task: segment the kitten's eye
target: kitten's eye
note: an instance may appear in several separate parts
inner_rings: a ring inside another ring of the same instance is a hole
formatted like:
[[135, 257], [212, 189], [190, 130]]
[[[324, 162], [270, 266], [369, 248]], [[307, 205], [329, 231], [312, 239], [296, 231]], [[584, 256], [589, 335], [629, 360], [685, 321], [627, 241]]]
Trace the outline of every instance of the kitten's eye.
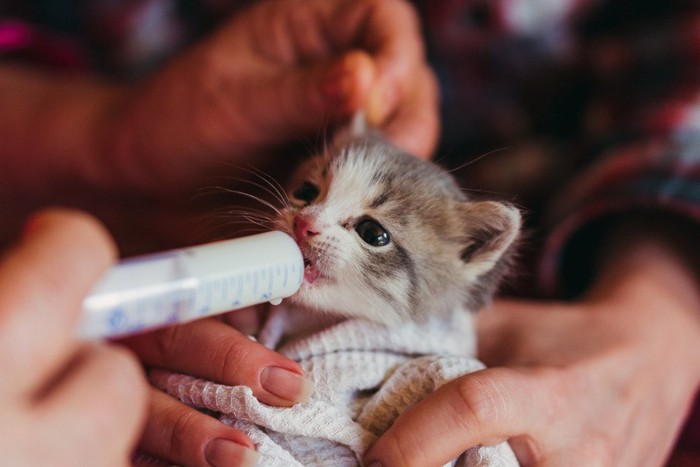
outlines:
[[304, 182], [301, 187], [296, 190], [293, 194], [295, 198], [305, 202], [309, 203], [316, 199], [319, 194], [319, 190], [317, 186], [309, 182]]
[[374, 221], [368, 219], [362, 221], [355, 226], [355, 230], [363, 241], [372, 246], [378, 247], [386, 245], [390, 242], [390, 238], [389, 234], [381, 225]]

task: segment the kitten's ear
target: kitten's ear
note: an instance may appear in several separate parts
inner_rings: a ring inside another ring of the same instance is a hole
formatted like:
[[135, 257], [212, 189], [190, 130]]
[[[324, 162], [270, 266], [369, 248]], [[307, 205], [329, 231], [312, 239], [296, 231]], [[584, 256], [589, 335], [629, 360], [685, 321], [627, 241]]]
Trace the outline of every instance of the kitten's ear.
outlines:
[[521, 216], [519, 210], [512, 206], [494, 201], [481, 201], [479, 202], [464, 202], [461, 208], [464, 225], [465, 239], [460, 255], [461, 260], [469, 266], [468, 271], [475, 276], [479, 276], [491, 270], [509, 249], [518, 236], [521, 224]]

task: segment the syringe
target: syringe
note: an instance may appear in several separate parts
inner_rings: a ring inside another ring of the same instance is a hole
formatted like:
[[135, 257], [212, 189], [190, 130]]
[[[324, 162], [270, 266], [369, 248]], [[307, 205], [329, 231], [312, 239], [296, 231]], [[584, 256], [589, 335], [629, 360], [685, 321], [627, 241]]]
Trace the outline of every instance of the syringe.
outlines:
[[269, 301], [274, 304], [294, 294], [301, 286], [304, 270], [303, 256], [291, 237], [278, 230], [257, 235], [164, 252], [125, 260], [113, 267], [86, 298], [83, 303], [83, 315], [78, 330], [79, 338], [92, 339], [123, 336], [170, 324], [179, 323]]

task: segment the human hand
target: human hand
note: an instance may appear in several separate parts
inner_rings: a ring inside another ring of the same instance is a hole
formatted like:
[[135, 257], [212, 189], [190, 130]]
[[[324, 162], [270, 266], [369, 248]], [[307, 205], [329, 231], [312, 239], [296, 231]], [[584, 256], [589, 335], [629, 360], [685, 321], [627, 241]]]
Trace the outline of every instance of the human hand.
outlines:
[[508, 439], [523, 466], [595, 465], [629, 467], [662, 465], [670, 451], [700, 382], [700, 350], [697, 344], [700, 334], [700, 296], [693, 278], [673, 254], [655, 244], [642, 243], [626, 254], [621, 252], [584, 301], [573, 304], [522, 302], [497, 302], [493, 309], [478, 316], [479, 355], [491, 368], [465, 376], [446, 385], [398, 419], [365, 456], [368, 463], [375, 460], [386, 466], [441, 465], [475, 444], [491, 445]]
[[146, 191], [171, 189], [193, 180], [207, 170], [221, 174], [222, 166], [212, 162], [231, 161], [241, 166], [254, 161], [257, 167], [264, 165], [260, 155], [280, 145], [301, 141], [318, 134], [319, 129], [343, 122], [357, 109], [365, 109], [370, 121], [381, 127], [390, 139], [417, 155], [427, 156], [435, 145], [438, 129], [437, 89], [434, 77], [426, 62], [416, 14], [403, 0], [276, 0], [257, 3], [233, 18], [216, 33], [176, 59], [118, 106], [104, 123], [101, 154], [105, 154], [105, 183], [113, 183], [115, 168], [135, 185]]
[[0, 454], [4, 465], [21, 466], [51, 465], [68, 467], [78, 465], [126, 466], [145, 414], [146, 386], [139, 366], [131, 356], [116, 347], [96, 343], [86, 344], [75, 341], [75, 330], [83, 299], [114, 257], [114, 247], [103, 229], [85, 215], [66, 211], [51, 211], [34, 217], [27, 226], [23, 240], [9, 251], [0, 262], [0, 367], [3, 373], [0, 379], [0, 396], [3, 408], [3, 422], [0, 427]]
[[[230, 385], [244, 385], [250, 387], [257, 398], [267, 404], [284, 407], [306, 400], [310, 397], [313, 386], [296, 363], [268, 349], [240, 333], [227, 324], [216, 319], [207, 319], [187, 324], [176, 326], [125, 339], [124, 343], [135, 351], [146, 365], [196, 376]], [[243, 466], [254, 465], [257, 458], [253, 444], [247, 436], [213, 418], [185, 405], [153, 387], [151, 391], [151, 407], [144, 434], [139, 446], [140, 450], [155, 457], [186, 466]], [[236, 318], [247, 314], [245, 309], [230, 313]]]
[[0, 140], [0, 151], [5, 155], [0, 173], [0, 195], [16, 200], [1, 206], [0, 243], [14, 237], [21, 218], [50, 200], [97, 213], [117, 240], [122, 252], [129, 255], [203, 242], [222, 235], [221, 228], [208, 237], [194, 221], [221, 209], [223, 203], [216, 197], [193, 197], [192, 188], [233, 182], [228, 177], [241, 176], [239, 168], [250, 164], [282, 179], [294, 164], [289, 152], [280, 158], [280, 147], [317, 138], [320, 130], [345, 122], [356, 109], [364, 108], [370, 120], [399, 145], [420, 156], [427, 156], [435, 146], [438, 130], [437, 86], [425, 59], [416, 14], [405, 0], [281, 0], [258, 2], [223, 25], [219, 31], [176, 58], [154, 76], [134, 88], [15, 65], [0, 65], [0, 126], [14, 137]]

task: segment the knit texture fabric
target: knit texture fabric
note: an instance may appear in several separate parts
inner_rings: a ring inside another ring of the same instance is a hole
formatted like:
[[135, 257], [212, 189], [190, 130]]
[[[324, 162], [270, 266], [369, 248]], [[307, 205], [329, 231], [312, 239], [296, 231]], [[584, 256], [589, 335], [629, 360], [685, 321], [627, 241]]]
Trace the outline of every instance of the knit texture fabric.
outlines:
[[[314, 392], [309, 401], [289, 408], [272, 407], [259, 402], [248, 387], [223, 385], [185, 375], [156, 370], [151, 372], [151, 380], [158, 387], [189, 405], [218, 413], [221, 421], [247, 434], [255, 444], [263, 466], [357, 466], [365, 452], [399, 415], [444, 384], [460, 376], [484, 368], [474, 357], [475, 339], [470, 314], [460, 309], [446, 317], [435, 317], [427, 322], [388, 327], [362, 320], [337, 320], [299, 309], [277, 307], [258, 336], [261, 343], [298, 362], [307, 376], [315, 382]], [[475, 446], [450, 464], [462, 466], [518, 466], [515, 457], [507, 443], [491, 447]]]

